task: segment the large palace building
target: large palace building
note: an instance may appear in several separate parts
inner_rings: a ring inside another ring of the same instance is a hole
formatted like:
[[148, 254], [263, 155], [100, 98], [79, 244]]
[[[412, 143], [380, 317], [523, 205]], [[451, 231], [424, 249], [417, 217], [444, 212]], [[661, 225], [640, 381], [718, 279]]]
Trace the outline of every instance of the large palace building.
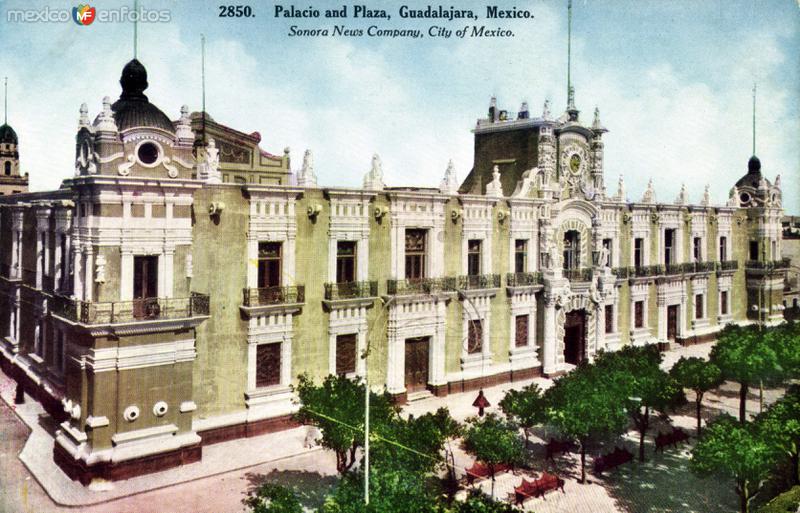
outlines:
[[564, 115], [552, 117], [548, 103], [537, 117], [524, 106], [517, 114], [499, 109], [493, 98], [487, 115], [474, 126], [474, 167], [462, 184], [449, 166], [439, 188], [389, 187], [383, 184], [380, 158], [376, 155], [360, 189], [317, 186], [312, 155], [306, 151], [301, 170], [291, 173], [288, 149], [277, 157], [259, 148], [260, 134], [239, 132], [184, 108], [175, 122], [146, 98], [147, 71], [134, 59], [123, 68], [119, 100], [106, 99], [93, 122], [85, 105], [80, 110], [74, 173], [57, 191], [20, 194], [0, 198], [0, 363], [59, 423], [53, 459], [67, 474], [88, 484], [93, 478], [119, 479], [201, 459], [203, 445], [288, 427], [296, 406], [291, 386], [302, 372], [318, 379], [329, 374], [364, 375], [368, 365], [370, 383], [403, 401], [430, 394], [439, 396], [540, 375], [555, 376], [604, 350], [656, 343], [662, 348], [712, 339], [726, 322], [779, 321], [786, 262], [781, 261], [781, 193], [779, 179], [768, 182], [755, 155], [723, 206], [712, 204], [708, 191], [694, 204], [684, 188], [674, 201], [658, 202], [651, 184], [640, 199], [628, 199], [622, 179], [608, 192], [603, 169], [603, 128], [596, 110], [591, 124], [580, 117], [571, 90]]

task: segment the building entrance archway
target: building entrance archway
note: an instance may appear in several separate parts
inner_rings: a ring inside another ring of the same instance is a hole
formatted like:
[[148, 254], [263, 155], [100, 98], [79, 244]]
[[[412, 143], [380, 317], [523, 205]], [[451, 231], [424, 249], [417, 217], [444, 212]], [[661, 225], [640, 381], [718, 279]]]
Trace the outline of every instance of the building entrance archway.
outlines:
[[587, 325], [587, 313], [585, 309], [569, 311], [566, 315], [564, 326], [564, 361], [569, 364], [576, 365], [580, 364], [586, 357]]

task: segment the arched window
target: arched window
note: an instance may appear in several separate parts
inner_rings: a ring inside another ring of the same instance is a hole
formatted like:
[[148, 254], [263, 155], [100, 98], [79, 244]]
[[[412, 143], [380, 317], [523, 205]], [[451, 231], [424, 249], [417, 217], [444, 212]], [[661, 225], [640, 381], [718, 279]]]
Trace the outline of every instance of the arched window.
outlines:
[[11, 162], [7, 161], [6, 163], [5, 161], [4, 167], [5, 175], [10, 175], [11, 173]]

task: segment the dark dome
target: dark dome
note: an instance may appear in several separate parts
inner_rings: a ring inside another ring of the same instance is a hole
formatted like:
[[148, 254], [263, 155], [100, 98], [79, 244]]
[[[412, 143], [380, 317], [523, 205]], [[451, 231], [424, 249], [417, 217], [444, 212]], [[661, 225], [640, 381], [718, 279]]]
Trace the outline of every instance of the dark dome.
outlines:
[[[736, 182], [736, 188], [747, 187], [758, 188], [759, 185], [762, 178], [760, 161], [757, 156], [753, 155], [748, 162], [748, 173]], [[770, 183], [767, 179], [767, 185], [770, 186]]]
[[0, 144], [18, 144], [18, 137], [16, 133], [10, 125], [4, 124], [0, 126]]
[[112, 109], [117, 127], [121, 131], [136, 127], [143, 127], [160, 128], [171, 133], [175, 132], [174, 126], [168, 116], [157, 107], [150, 103], [144, 92], [148, 86], [146, 68], [137, 60], [133, 58], [123, 69], [120, 80], [122, 91], [119, 100], [112, 105]]

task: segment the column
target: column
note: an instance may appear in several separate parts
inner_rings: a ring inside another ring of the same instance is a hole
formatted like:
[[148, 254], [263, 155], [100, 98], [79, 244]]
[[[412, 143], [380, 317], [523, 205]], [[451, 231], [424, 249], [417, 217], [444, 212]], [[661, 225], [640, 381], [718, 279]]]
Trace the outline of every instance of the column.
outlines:
[[160, 297], [170, 298], [174, 296], [174, 248], [166, 248], [164, 256], [164, 289], [159, 293]]
[[36, 230], [36, 252], [35, 275], [35, 287], [38, 289], [42, 289], [43, 274], [44, 250], [43, 242], [45, 232]]
[[295, 267], [296, 256], [295, 251], [296, 253], [295, 234], [289, 234], [286, 244], [285, 269], [284, 276], [288, 278], [286, 281], [285, 285], [297, 285], [296, 265]]
[[[281, 353], [281, 385], [286, 386], [291, 385], [291, 379], [292, 341], [292, 337], [291, 334], [285, 336], [282, 342]], [[288, 315], [287, 323], [291, 327], [291, 315]]]
[[73, 259], [74, 263], [73, 276], [73, 295], [80, 300], [84, 300], [83, 277], [83, 254], [78, 246], [73, 247]]
[[[446, 384], [445, 363], [446, 329], [445, 330], [446, 308], [446, 302], [437, 300], [434, 306], [436, 310], [436, 330], [434, 336], [431, 341], [430, 356], [430, 368], [429, 383], [433, 385], [441, 385]], [[404, 364], [402, 369], [404, 373]]]
[[93, 285], [94, 281], [94, 259], [93, 248], [88, 248], [85, 257], [85, 266], [83, 270], [84, 280], [83, 278], [84, 292], [84, 301], [90, 302], [94, 300], [94, 289]]
[[544, 335], [542, 356], [543, 364], [543, 371], [545, 375], [553, 374], [557, 371], [556, 364], [556, 330], [555, 297], [551, 295], [545, 295], [545, 304], [543, 334]]
[[63, 278], [62, 271], [62, 266], [61, 264], [64, 258], [61, 241], [64, 236], [63, 232], [59, 230], [60, 231], [56, 231], [55, 239], [54, 258], [54, 277], [53, 286], [56, 291], [62, 289], [62, 282]]
[[65, 239], [65, 246], [63, 258], [65, 259], [64, 274], [62, 277], [62, 286], [64, 289], [68, 288], [68, 284], [69, 278], [72, 272], [72, 246], [71, 235], [68, 231], [64, 233]]
[[[366, 326], [364, 326], [359, 328], [357, 335], [356, 364], [356, 375], [363, 377], [365, 374], [365, 361], [362, 356], [367, 346], [367, 335]], [[335, 371], [335, 359], [332, 366]]]
[[667, 324], [666, 320], [668, 307], [667, 307], [665, 298], [657, 297], [658, 323], [657, 334], [657, 339], [661, 342], [667, 341]]
[[369, 278], [369, 270], [368, 266], [369, 262], [369, 233], [367, 232], [362, 234], [358, 242], [357, 253], [357, 281], [367, 281]]
[[131, 250], [127, 249], [122, 249], [120, 268], [120, 301], [129, 301], [133, 299], [133, 278], [134, 256]]
[[[328, 258], [328, 272], [326, 281], [332, 283], [336, 283], [336, 266], [338, 242], [331, 234], [329, 239]], [[360, 246], [357, 251], [357, 258], [360, 265], [361, 257]]]
[[254, 238], [249, 238], [247, 245], [248, 250], [247, 253], [247, 288], [258, 288], [258, 240]]
[[12, 259], [10, 273], [10, 278], [19, 278], [21, 274], [20, 272], [19, 249], [20, 238], [18, 230], [14, 230], [12, 236], [12, 247], [11, 251], [12, 255]]
[[389, 393], [396, 394], [405, 391], [404, 377], [405, 355], [404, 341], [400, 338], [396, 319], [390, 319], [388, 329], [387, 379], [387, 389]]

